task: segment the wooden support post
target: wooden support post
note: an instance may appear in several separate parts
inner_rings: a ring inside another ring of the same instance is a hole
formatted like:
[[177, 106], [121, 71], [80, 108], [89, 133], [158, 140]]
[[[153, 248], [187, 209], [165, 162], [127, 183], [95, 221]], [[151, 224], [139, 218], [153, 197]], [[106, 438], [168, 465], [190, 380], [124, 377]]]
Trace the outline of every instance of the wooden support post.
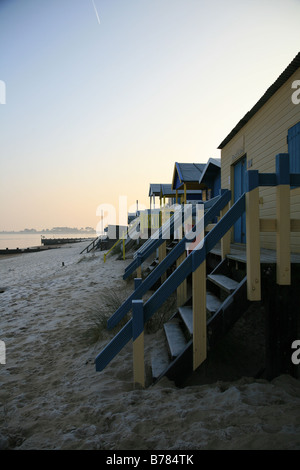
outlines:
[[[178, 286], [177, 291], [177, 306], [179, 307], [183, 305], [186, 302], [187, 298], [187, 281], [186, 279]], [[182, 255], [177, 259], [176, 263], [176, 267], [177, 267], [185, 260], [186, 256], [186, 251], [184, 251]]]
[[142, 282], [142, 278], [135, 278], [134, 281], [134, 288], [135, 290], [140, 286]]
[[192, 277], [193, 312], [193, 370], [196, 370], [207, 357], [207, 338], [206, 334], [207, 330], [206, 323], [206, 261], [203, 261], [201, 265], [193, 272]]
[[187, 190], [186, 183], [184, 183], [184, 204], [188, 203], [187, 202]]
[[143, 301], [141, 300], [132, 300], [133, 324], [133, 375], [134, 385], [137, 386], [145, 387], [145, 376], [144, 353], [144, 324]]
[[178, 204], [178, 189], [176, 189], [176, 204]]
[[259, 209], [259, 174], [257, 170], [248, 170], [247, 175], [246, 209], [246, 245], [247, 267], [247, 296], [249, 301], [257, 301], [261, 300], [261, 277], [260, 254]]
[[290, 217], [290, 191], [289, 158], [289, 154], [278, 154], [276, 157], [276, 172], [277, 176], [276, 199], [276, 212], [277, 216], [276, 233], [277, 266], [277, 284], [282, 285], [291, 285], [291, 279], [290, 248], [290, 230], [291, 226]]
[[[221, 240], [221, 255], [222, 259], [226, 258], [226, 256], [230, 253], [231, 235], [231, 230], [229, 230], [224, 236]], [[220, 211], [221, 219], [229, 209], [230, 206], [229, 203]]]
[[[159, 263], [166, 257], [166, 253], [167, 243], [166, 241], [162, 243], [163, 244], [159, 246]], [[161, 277], [161, 283], [165, 282], [167, 275], [166, 277], [166, 273], [164, 273]]]

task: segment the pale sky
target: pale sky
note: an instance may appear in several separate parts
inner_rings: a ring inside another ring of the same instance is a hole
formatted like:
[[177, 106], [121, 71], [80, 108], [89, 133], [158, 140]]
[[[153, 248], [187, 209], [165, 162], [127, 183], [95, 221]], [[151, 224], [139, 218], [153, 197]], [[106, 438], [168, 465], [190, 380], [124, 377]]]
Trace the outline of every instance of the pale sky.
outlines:
[[25, 228], [50, 228], [54, 226], [97, 227], [100, 219], [96, 209], [102, 204], [111, 204], [118, 210], [119, 196], [127, 197], [128, 209], [138, 201], [149, 208], [149, 183], [171, 183], [175, 162], [205, 163], [210, 157], [220, 157], [219, 145], [236, 124], [272, 84], [300, 50], [300, 0], [93, 0], [0, 0], [0, 81], [6, 85], [5, 104], [0, 104], [0, 230], [21, 230]]

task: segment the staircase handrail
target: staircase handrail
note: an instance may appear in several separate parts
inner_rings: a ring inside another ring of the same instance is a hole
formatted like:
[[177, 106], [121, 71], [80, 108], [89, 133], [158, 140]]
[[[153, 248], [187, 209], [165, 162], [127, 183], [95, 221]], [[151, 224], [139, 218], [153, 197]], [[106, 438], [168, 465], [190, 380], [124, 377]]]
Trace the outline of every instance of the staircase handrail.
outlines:
[[94, 248], [96, 242], [100, 239], [101, 239], [101, 235], [99, 236], [97, 236], [94, 240], [93, 239], [91, 243], [80, 252], [80, 254], [83, 254], [86, 250], [88, 253], [88, 247], [89, 249], [92, 244]]
[[[149, 299], [144, 305], [144, 323], [146, 323], [161, 306], [166, 300], [188, 276], [198, 268], [206, 258], [207, 255], [231, 228], [245, 211], [245, 192], [244, 194], [237, 200], [216, 225], [204, 238], [190, 254], [186, 258]], [[133, 337], [133, 321], [132, 317], [119, 332], [98, 355], [95, 360], [96, 371], [100, 371], [104, 369], [109, 362], [114, 358]]]
[[243, 193], [241, 197], [237, 200], [216, 225], [204, 238], [190, 254], [158, 289], [149, 299], [144, 306], [144, 322], [148, 321], [164, 302], [190, 274], [196, 270], [203, 262], [206, 258], [207, 255], [233, 226], [245, 211], [245, 193]]
[[[169, 227], [171, 236], [173, 234], [174, 226], [174, 220], [175, 216], [173, 214], [170, 219], [151, 236], [142, 246], [142, 247], [137, 250], [134, 255], [134, 260], [126, 267], [124, 272], [123, 279], [125, 280], [137, 269], [139, 265], [143, 263], [159, 246], [163, 244], [165, 240], [162, 235], [164, 228], [164, 226]], [[221, 196], [217, 196], [209, 200], [204, 202], [204, 211], [208, 210], [218, 202]]]
[[124, 235], [122, 235], [122, 237], [116, 241], [113, 245], [104, 255], [103, 260], [104, 258], [104, 263], [106, 262], [106, 258], [111, 252], [120, 242], [124, 240]]
[[[194, 241], [191, 238], [190, 233], [196, 231], [197, 227], [195, 225], [189, 233], [178, 242], [178, 243], [168, 254], [147, 277], [133, 292], [116, 311], [110, 318], [107, 323], [108, 330], [116, 326], [132, 308], [132, 300], [141, 299], [161, 277], [166, 272], [168, 268], [174, 264], [179, 257], [183, 254], [186, 249], [186, 243]], [[229, 190], [225, 190], [210, 208], [204, 215], [204, 228], [208, 225], [210, 221], [216, 217], [220, 212], [229, 202], [231, 198], [231, 193]]]
[[132, 262], [126, 267], [124, 272], [123, 279], [125, 280], [136, 270], [138, 266], [146, 260], [165, 240], [163, 236], [164, 230], [169, 229], [171, 235], [173, 234], [174, 226], [174, 215], [172, 215], [168, 221], [167, 221], [149, 238], [146, 241], [134, 254], [134, 258]]
[[122, 235], [115, 243], [104, 255], [104, 263], [106, 262], [106, 258], [117, 245], [122, 242], [123, 244], [123, 259], [125, 259], [125, 250], [126, 238], [127, 240], [129, 235], [130, 237], [130, 232], [135, 229], [139, 221], [137, 217]]
[[[165, 221], [163, 225], [157, 229], [155, 233], [151, 235], [148, 239], [139, 249], [135, 251], [134, 256], [135, 259], [139, 253], [143, 253], [149, 246], [152, 242], [160, 238], [163, 238], [162, 233], [164, 229], [165, 226], [167, 231], [168, 225], [172, 223], [172, 219], [174, 219], [174, 213], [170, 218], [169, 220]], [[202, 203], [204, 206], [204, 210], [208, 210], [211, 206], [215, 204], [220, 197], [221, 196], [217, 196], [207, 201], [203, 201]], [[148, 258], [143, 257], [143, 261]], [[150, 254], [154, 251], [152, 250], [151, 250]], [[171, 226], [170, 229], [172, 228]]]

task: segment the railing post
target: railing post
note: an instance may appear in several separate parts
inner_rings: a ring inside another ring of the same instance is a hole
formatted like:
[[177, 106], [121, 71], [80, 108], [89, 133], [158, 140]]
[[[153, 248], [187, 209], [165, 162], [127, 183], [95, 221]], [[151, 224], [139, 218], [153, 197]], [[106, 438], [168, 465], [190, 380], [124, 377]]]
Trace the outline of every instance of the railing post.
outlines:
[[205, 359], [206, 359], [207, 355], [206, 310], [206, 261], [203, 261], [199, 267], [192, 273], [192, 285], [193, 307], [193, 370], [196, 370]]
[[277, 178], [276, 197], [276, 203], [277, 225], [276, 234], [277, 268], [277, 284], [282, 285], [291, 285], [290, 247], [290, 184], [289, 161], [289, 154], [283, 154], [276, 155], [276, 174]]
[[[134, 385], [145, 387], [145, 378], [144, 355], [144, 320], [143, 303], [142, 299], [137, 299], [132, 301], [132, 322], [133, 352], [133, 376]], [[136, 290], [142, 282], [142, 278], [135, 278], [134, 283]]]
[[[160, 245], [158, 250], [159, 252], [159, 263], [161, 263], [166, 256], [166, 244], [167, 242], [165, 241]], [[163, 283], [166, 279], [166, 273], [164, 273], [161, 277], [161, 283]]]
[[259, 216], [259, 174], [257, 170], [247, 170], [247, 191], [245, 195], [246, 219], [246, 245], [247, 267], [247, 298], [251, 301], [257, 301], [261, 300], [261, 277], [260, 254], [260, 239]]

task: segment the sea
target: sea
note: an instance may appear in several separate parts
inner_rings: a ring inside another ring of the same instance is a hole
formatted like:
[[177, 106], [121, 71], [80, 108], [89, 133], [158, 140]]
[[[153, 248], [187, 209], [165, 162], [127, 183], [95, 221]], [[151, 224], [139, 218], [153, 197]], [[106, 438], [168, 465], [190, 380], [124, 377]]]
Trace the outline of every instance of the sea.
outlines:
[[10, 233], [0, 234], [0, 249], [14, 249], [19, 248], [19, 249], [35, 247], [42, 246], [42, 237], [53, 239], [62, 238], [75, 238], [92, 239], [97, 237], [96, 233], [60, 233], [55, 233], [51, 232], [51, 234], [39, 233]]

